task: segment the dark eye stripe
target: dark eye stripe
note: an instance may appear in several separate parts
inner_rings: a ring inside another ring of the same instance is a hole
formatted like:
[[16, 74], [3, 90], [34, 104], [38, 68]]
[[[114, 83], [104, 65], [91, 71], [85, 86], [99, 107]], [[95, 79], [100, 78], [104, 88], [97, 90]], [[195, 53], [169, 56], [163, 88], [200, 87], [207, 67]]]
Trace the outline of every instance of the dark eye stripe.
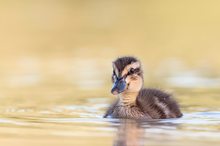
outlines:
[[135, 73], [139, 73], [140, 72], [140, 68], [136, 68], [136, 69], [131, 68], [129, 72], [128, 71], [128, 75], [131, 75]]

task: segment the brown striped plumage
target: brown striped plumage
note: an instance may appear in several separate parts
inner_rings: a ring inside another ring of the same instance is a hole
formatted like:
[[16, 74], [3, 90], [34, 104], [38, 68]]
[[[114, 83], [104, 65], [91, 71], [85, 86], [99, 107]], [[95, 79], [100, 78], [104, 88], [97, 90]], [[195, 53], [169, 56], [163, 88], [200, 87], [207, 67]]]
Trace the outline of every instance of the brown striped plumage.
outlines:
[[[113, 66], [114, 72], [119, 72], [114, 74], [113, 75], [113, 83], [114, 81], [114, 76], [117, 76], [117, 80], [119, 77], [121, 81], [123, 77], [125, 79], [122, 81], [126, 82], [126, 87], [121, 93], [117, 90], [112, 93], [117, 93], [118, 97], [116, 101], [111, 105], [104, 116], [105, 117], [111, 116], [113, 118], [118, 118], [141, 119], [160, 119], [173, 118], [177, 118], [183, 116], [176, 101], [172, 97], [171, 95], [157, 89], [149, 89], [143, 88], [143, 74], [140, 63], [136, 58], [132, 57], [122, 57], [117, 59], [113, 62]], [[131, 69], [136, 70], [131, 73], [130, 71]]]

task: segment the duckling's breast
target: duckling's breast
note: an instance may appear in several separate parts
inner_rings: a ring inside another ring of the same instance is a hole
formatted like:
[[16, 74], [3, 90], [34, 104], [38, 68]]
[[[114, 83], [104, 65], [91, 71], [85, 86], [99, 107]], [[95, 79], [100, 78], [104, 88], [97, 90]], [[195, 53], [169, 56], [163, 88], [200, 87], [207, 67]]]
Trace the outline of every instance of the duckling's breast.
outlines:
[[135, 119], [153, 119], [150, 116], [142, 112], [139, 107], [135, 106], [125, 106], [120, 105], [116, 106], [111, 116], [114, 118], [120, 118]]

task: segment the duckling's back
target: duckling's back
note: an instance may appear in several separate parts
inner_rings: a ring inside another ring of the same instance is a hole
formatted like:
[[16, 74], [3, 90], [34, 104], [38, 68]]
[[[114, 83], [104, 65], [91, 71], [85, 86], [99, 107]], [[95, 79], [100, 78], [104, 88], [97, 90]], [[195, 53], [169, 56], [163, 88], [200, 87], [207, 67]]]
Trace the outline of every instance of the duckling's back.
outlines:
[[182, 114], [177, 103], [172, 97], [171, 95], [164, 92], [160, 90], [156, 89], [142, 89], [139, 93], [138, 98], [137, 96], [136, 102], [137, 106], [141, 109], [142, 112], [148, 115], [153, 119], [160, 119], [173, 118], [177, 118], [182, 116]]

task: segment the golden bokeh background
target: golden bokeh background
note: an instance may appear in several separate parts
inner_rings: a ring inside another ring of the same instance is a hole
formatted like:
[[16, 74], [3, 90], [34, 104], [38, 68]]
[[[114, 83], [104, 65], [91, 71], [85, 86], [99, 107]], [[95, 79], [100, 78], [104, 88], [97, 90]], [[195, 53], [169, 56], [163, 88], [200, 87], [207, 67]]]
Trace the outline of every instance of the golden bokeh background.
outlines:
[[[13, 92], [15, 96], [19, 94], [23, 95], [33, 94], [39, 89], [54, 92], [54, 89], [67, 90], [71, 92], [87, 89], [97, 90], [106, 92], [110, 85], [111, 61], [119, 56], [126, 55], [132, 55], [136, 56], [142, 60], [145, 70], [146, 82], [154, 84], [166, 82], [166, 77], [181, 76], [186, 76], [190, 81], [185, 83], [186, 86], [191, 83], [191, 77], [210, 77], [215, 79], [215, 83], [210, 83], [214, 86], [219, 86], [220, 64], [219, 54], [220, 40], [220, 13], [219, 6], [220, 2], [216, 0], [207, 1], [189, 0], [183, 1], [169, 0], [165, 1], [161, 0], [119, 1], [95, 0], [91, 1], [87, 0], [65, 0], [61, 1], [57, 0], [46, 0], [30, 1], [26, 0], [14, 1], [0, 1], [0, 47], [1, 51], [0, 58], [0, 77], [1, 81], [0, 86], [2, 96], [7, 96]], [[206, 84], [210, 80], [201, 80], [203, 81], [195, 84]], [[181, 81], [175, 84], [182, 84]], [[170, 81], [166, 83], [170, 86]]]
[[138, 57], [142, 60], [145, 67], [147, 81], [153, 79], [163, 79], [163, 77], [184, 72], [196, 72], [196, 75], [219, 78], [220, 72], [220, 61], [219, 56], [220, 48], [220, 13], [219, 6], [220, 2], [216, 0], [207, 1], [191, 0], [182, 1], [170, 0], [165, 1], [161, 0], [119, 1], [95, 0], [91, 1], [87, 0], [65, 0], [61, 1], [57, 0], [46, 0], [30, 1], [26, 0], [14, 1], [0, 1], [0, 47], [1, 51], [0, 58], [0, 74], [2, 94], [10, 90], [21, 92], [21, 89], [34, 88], [28, 91], [32, 93], [37, 88], [49, 88], [53, 85], [51, 89], [53, 92], [55, 84], [59, 89], [61, 85], [66, 85], [71, 89], [73, 85], [75, 89], [88, 88], [98, 89], [110, 83], [109, 77], [111, 73], [111, 61], [119, 56], [126, 55], [133, 55]]
[[219, 6], [220, 2], [216, 0], [206, 1], [188, 0], [184, 1], [166, 0], [168, 1], [159, 0], [153, 1], [149, 0], [145, 1], [103, 1], [99, 0], [89, 1], [84, 0], [80, 1], [75, 0], [73, 1], [66, 0], [62, 1], [56, 0], [22, 1], [1, 1], [0, 5], [1, 31], [1, 50], [2, 48], [1, 58], [8, 59], [30, 56], [41, 58], [52, 57], [56, 58], [67, 57], [89, 57], [93, 58], [99, 53], [99, 57], [110, 56], [109, 58], [124, 54], [133, 54], [144, 56], [147, 60], [152, 61], [160, 60], [169, 57], [178, 57], [196, 64], [203, 61], [212, 61], [212, 64], [219, 64], [218, 53], [220, 33], [219, 34], [220, 16]]

